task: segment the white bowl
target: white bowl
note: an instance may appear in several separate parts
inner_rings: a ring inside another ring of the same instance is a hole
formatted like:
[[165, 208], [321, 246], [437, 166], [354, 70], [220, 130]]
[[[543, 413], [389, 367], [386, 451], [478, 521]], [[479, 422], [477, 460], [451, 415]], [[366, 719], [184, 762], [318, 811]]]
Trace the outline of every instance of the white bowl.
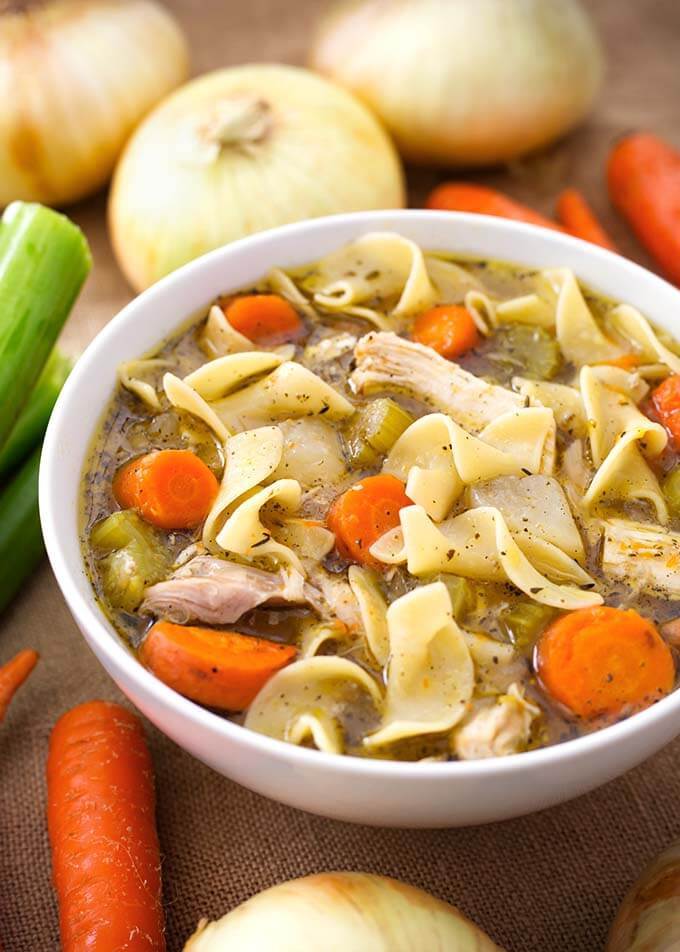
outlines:
[[84, 569], [77, 528], [79, 486], [86, 451], [114, 387], [117, 364], [145, 353], [220, 293], [251, 284], [273, 266], [295, 266], [314, 260], [368, 231], [395, 230], [427, 248], [494, 258], [540, 267], [567, 266], [597, 291], [637, 307], [661, 327], [674, 331], [680, 314], [680, 293], [666, 282], [621, 257], [555, 232], [515, 222], [444, 212], [392, 211], [334, 216], [287, 226], [225, 246], [181, 268], [133, 300], [92, 342], [68, 379], [51, 420], [44, 445], [40, 477], [40, 510], [47, 551], [60, 588], [85, 639], [118, 686], [155, 725], [186, 750], [227, 777], [273, 799], [323, 816], [375, 825], [411, 827], [444, 827], [497, 821], [551, 806], [597, 787], [641, 762], [680, 733], [680, 690], [626, 721], [585, 737], [537, 751], [485, 761], [418, 764], [380, 761], [330, 755], [289, 745], [247, 730], [181, 697], [145, 670], [129, 651], [99, 608]]

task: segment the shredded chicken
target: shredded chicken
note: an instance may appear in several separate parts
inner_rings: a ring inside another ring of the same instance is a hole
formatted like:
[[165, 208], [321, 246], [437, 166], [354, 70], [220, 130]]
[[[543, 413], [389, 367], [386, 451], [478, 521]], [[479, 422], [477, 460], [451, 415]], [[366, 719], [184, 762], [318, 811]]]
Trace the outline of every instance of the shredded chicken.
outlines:
[[621, 519], [611, 519], [603, 523], [604, 536], [602, 555], [602, 569], [609, 577], [621, 579], [630, 584], [659, 597], [680, 599], [680, 533], [667, 531], [663, 528]]
[[462, 630], [474, 663], [476, 690], [478, 696], [496, 695], [506, 693], [514, 682], [523, 681], [527, 675], [527, 661], [517, 653], [512, 645], [501, 642], [479, 631]]
[[323, 620], [331, 621], [337, 619], [347, 626], [350, 631], [356, 631], [362, 629], [362, 623], [357, 601], [347, 580], [346, 575], [336, 575], [329, 572], [320, 566], [310, 571], [308, 588], [313, 592], [310, 603]]
[[169, 579], [151, 586], [146, 591], [141, 611], [183, 624], [193, 620], [213, 624], [227, 624], [237, 621], [242, 615], [263, 604], [276, 605], [313, 603], [321, 597], [304, 580], [302, 575], [294, 570], [272, 573], [210, 556], [198, 556], [183, 566]]
[[342, 333], [324, 338], [316, 343], [307, 347], [304, 352], [302, 361], [313, 369], [319, 366], [338, 359], [353, 349], [357, 341], [357, 337], [347, 332]]
[[473, 432], [478, 432], [498, 416], [525, 406], [526, 398], [503, 387], [489, 383], [439, 355], [430, 348], [387, 332], [371, 332], [359, 340], [355, 348], [356, 367], [350, 377], [351, 388], [358, 394], [369, 394], [386, 390], [403, 392], [438, 410], [450, 415], [458, 424]]
[[517, 684], [513, 684], [505, 695], [500, 696], [494, 701], [481, 700], [453, 734], [453, 751], [462, 760], [480, 759], [507, 755], [517, 753], [525, 749], [529, 740], [532, 722], [540, 713], [540, 709], [526, 700]]

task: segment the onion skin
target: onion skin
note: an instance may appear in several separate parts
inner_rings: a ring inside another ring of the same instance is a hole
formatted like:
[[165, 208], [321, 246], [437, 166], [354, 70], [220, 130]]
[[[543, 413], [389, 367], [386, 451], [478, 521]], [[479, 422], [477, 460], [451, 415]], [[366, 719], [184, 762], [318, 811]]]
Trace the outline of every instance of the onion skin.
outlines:
[[396, 150], [375, 117], [349, 93], [308, 71], [292, 67], [256, 64], [213, 72], [196, 79], [174, 93], [151, 113], [131, 138], [116, 169], [109, 205], [110, 235], [120, 267], [133, 287], [140, 291], [174, 269], [208, 251], [255, 232], [302, 219], [343, 212], [402, 207], [405, 200], [403, 174]]
[[437, 949], [453, 952], [504, 952], [451, 905], [436, 899], [425, 892], [395, 880], [365, 873], [331, 872], [311, 876], [278, 885], [255, 896], [215, 923], [202, 922], [184, 947], [184, 952], [281, 952], [322, 949], [326, 952], [420, 952]]
[[605, 952], [672, 952], [680, 947], [680, 841], [677, 841], [648, 865], [623, 900], [612, 926]]
[[101, 188], [107, 182], [126, 139], [150, 108], [186, 78], [189, 69], [186, 42], [175, 20], [156, 0], [52, 0], [20, 12], [6, 12], [0, 16], [0, 101], [0, 206], [17, 199], [59, 206], [72, 203]]
[[321, 26], [309, 58], [312, 67], [353, 91], [383, 120], [404, 157], [417, 163], [456, 166], [483, 166], [506, 162], [549, 144], [579, 122], [589, 110], [603, 77], [601, 48], [588, 16], [576, 0], [355, 0], [335, 8]]

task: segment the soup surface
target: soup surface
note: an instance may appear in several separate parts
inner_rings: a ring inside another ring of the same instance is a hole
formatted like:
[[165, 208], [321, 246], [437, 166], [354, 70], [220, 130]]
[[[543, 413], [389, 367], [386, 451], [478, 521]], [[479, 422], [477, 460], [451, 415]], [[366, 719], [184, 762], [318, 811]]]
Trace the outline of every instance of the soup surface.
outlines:
[[569, 269], [538, 271], [498, 262], [457, 259], [424, 251], [397, 234], [371, 234], [294, 273], [274, 270], [255, 287], [227, 294], [150, 355], [125, 364], [85, 467], [82, 494], [82, 544], [90, 576], [105, 611], [142, 662], [175, 690], [264, 734], [324, 751], [402, 760], [469, 759], [505, 755], [556, 743], [605, 726], [656, 702], [676, 686], [676, 645], [680, 643], [680, 518], [680, 359], [677, 345], [630, 306], [614, 303], [582, 287]]

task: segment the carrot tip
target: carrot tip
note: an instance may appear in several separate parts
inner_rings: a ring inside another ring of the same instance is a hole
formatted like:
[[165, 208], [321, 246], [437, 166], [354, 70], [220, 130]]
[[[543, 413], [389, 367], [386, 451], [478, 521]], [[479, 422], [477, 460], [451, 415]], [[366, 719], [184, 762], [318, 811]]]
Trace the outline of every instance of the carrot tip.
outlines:
[[30, 675], [39, 660], [39, 653], [32, 649], [23, 649], [0, 669], [0, 722], [4, 717], [10, 703], [17, 691]]

